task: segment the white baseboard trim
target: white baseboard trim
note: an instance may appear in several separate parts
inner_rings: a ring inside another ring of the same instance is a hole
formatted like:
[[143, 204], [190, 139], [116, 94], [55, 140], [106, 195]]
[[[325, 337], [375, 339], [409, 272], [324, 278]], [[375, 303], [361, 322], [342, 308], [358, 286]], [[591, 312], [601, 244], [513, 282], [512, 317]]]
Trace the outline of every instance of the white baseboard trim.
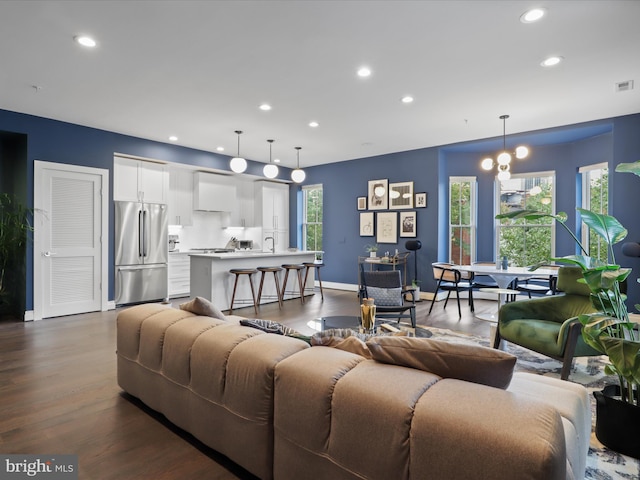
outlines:
[[23, 321], [27, 322], [30, 321], [34, 321], [34, 314], [33, 310], [29, 310], [24, 312]]
[[116, 307], [115, 302], [116, 301], [108, 301], [106, 306], [106, 310], [103, 311], [106, 311], [111, 310], [115, 310]]

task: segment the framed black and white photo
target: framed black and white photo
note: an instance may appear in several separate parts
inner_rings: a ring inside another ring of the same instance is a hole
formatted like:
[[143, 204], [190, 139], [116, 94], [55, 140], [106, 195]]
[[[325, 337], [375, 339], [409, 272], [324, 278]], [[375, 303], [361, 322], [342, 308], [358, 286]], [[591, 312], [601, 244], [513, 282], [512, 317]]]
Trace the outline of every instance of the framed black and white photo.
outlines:
[[360, 215], [360, 236], [374, 236], [374, 212], [361, 212]]
[[367, 208], [367, 197], [357, 197], [357, 210], [366, 210]]
[[427, 206], [427, 193], [416, 193], [415, 196], [415, 208], [426, 208]]
[[402, 182], [398, 183], [391, 183], [389, 186], [389, 209], [409, 209], [413, 208], [414, 193], [413, 192], [413, 182]]
[[378, 212], [376, 215], [376, 239], [377, 243], [390, 243], [394, 244], [397, 243], [397, 212]]
[[409, 212], [400, 212], [400, 237], [416, 237], [417, 226], [416, 224], [417, 220], [417, 216], [415, 211], [411, 211]]
[[368, 181], [368, 192], [369, 210], [386, 210], [388, 207], [388, 179], [382, 179], [378, 180], [372, 180]]

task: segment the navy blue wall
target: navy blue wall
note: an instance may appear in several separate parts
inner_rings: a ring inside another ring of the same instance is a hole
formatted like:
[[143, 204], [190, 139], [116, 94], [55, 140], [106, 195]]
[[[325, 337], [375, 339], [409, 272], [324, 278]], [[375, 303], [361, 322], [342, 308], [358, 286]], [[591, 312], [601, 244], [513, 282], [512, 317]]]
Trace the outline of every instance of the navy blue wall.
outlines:
[[[305, 184], [322, 184], [324, 191], [324, 224], [323, 237], [326, 265], [322, 275], [327, 282], [357, 284], [357, 256], [366, 255], [364, 245], [375, 242], [375, 237], [360, 237], [357, 197], [367, 196], [367, 180], [382, 178], [395, 182], [414, 181], [414, 192], [428, 193], [428, 208], [417, 209], [417, 236], [424, 246], [418, 253], [418, 268], [423, 290], [434, 290], [430, 267], [431, 262], [447, 259], [447, 189], [449, 176], [476, 176], [478, 180], [479, 217], [478, 222], [478, 259], [493, 259], [493, 175], [479, 169], [479, 162], [483, 154], [494, 152], [500, 148], [501, 138], [473, 142], [402, 152], [308, 168]], [[30, 207], [33, 199], [33, 161], [38, 160], [96, 167], [110, 170], [112, 180], [113, 154], [119, 153], [224, 170], [228, 170], [228, 156], [162, 143], [27, 115], [0, 110], [0, 131], [27, 134], [26, 189]], [[640, 114], [552, 129], [507, 137], [514, 143], [525, 142], [533, 147], [530, 159], [513, 164], [513, 172], [557, 171], [557, 210], [568, 212], [571, 226], [575, 218], [576, 176], [579, 166], [608, 161], [611, 170], [619, 163], [640, 160]], [[640, 226], [637, 221], [637, 206], [640, 202], [640, 179], [636, 175], [612, 173], [610, 210], [629, 230], [629, 240], [640, 241]], [[291, 244], [299, 244], [300, 186], [291, 186]], [[638, 259], [629, 259], [619, 254], [618, 262], [635, 268], [629, 294], [632, 303], [640, 303], [640, 290], [634, 279], [640, 275], [640, 265]], [[33, 309], [32, 286], [32, 250], [30, 246], [27, 259], [27, 309]], [[562, 255], [573, 253], [573, 244], [566, 234], [557, 234], [557, 254]], [[113, 299], [113, 248], [109, 253], [109, 299]], [[250, 161], [247, 173], [261, 175], [262, 163]], [[380, 251], [404, 250], [404, 238], [397, 245], [383, 244]], [[109, 245], [113, 245], [113, 210], [110, 206]], [[280, 178], [287, 179], [290, 169], [281, 168]], [[411, 260], [409, 278], [413, 278], [413, 264]]]

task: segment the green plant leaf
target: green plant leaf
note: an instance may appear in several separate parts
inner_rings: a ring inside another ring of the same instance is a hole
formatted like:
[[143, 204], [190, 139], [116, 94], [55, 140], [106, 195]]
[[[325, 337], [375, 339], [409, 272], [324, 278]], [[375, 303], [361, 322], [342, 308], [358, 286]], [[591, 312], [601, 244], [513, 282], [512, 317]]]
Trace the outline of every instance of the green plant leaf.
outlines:
[[632, 163], [622, 163], [617, 165], [615, 170], [616, 172], [629, 173], [633, 173], [638, 176], [640, 176], [640, 160], [637, 161]]
[[523, 218], [529, 220], [536, 220], [542, 218], [548, 217], [553, 218], [561, 222], [565, 222], [567, 218], [567, 214], [564, 212], [560, 212], [555, 215], [540, 211], [528, 209], [522, 210], [516, 210], [514, 211], [496, 215], [495, 218], [498, 219], [519, 219]]
[[615, 217], [608, 215], [595, 213], [582, 208], [577, 208], [577, 211], [580, 212], [582, 220], [592, 231], [605, 240], [608, 245], [613, 245], [624, 239], [627, 235], [627, 231]]
[[640, 383], [640, 342], [633, 341], [620, 338], [616, 338], [604, 335], [601, 340], [605, 348], [605, 351], [609, 358], [618, 375], [623, 376], [629, 383]]

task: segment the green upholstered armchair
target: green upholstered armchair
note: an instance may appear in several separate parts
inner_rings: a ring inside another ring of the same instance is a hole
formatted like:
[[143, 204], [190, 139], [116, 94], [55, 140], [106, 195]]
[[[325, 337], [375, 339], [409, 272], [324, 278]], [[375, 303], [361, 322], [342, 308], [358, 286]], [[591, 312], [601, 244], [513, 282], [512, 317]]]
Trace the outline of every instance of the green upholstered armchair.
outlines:
[[498, 348], [501, 338], [508, 341], [563, 362], [561, 377], [564, 381], [568, 378], [574, 357], [602, 355], [586, 344], [581, 336], [582, 326], [577, 317], [580, 314], [597, 312], [590, 301], [590, 288], [585, 284], [576, 281], [582, 277], [582, 269], [573, 267], [561, 267], [558, 272], [557, 288], [565, 294], [508, 303], [502, 306], [499, 312], [498, 328], [493, 347]]

